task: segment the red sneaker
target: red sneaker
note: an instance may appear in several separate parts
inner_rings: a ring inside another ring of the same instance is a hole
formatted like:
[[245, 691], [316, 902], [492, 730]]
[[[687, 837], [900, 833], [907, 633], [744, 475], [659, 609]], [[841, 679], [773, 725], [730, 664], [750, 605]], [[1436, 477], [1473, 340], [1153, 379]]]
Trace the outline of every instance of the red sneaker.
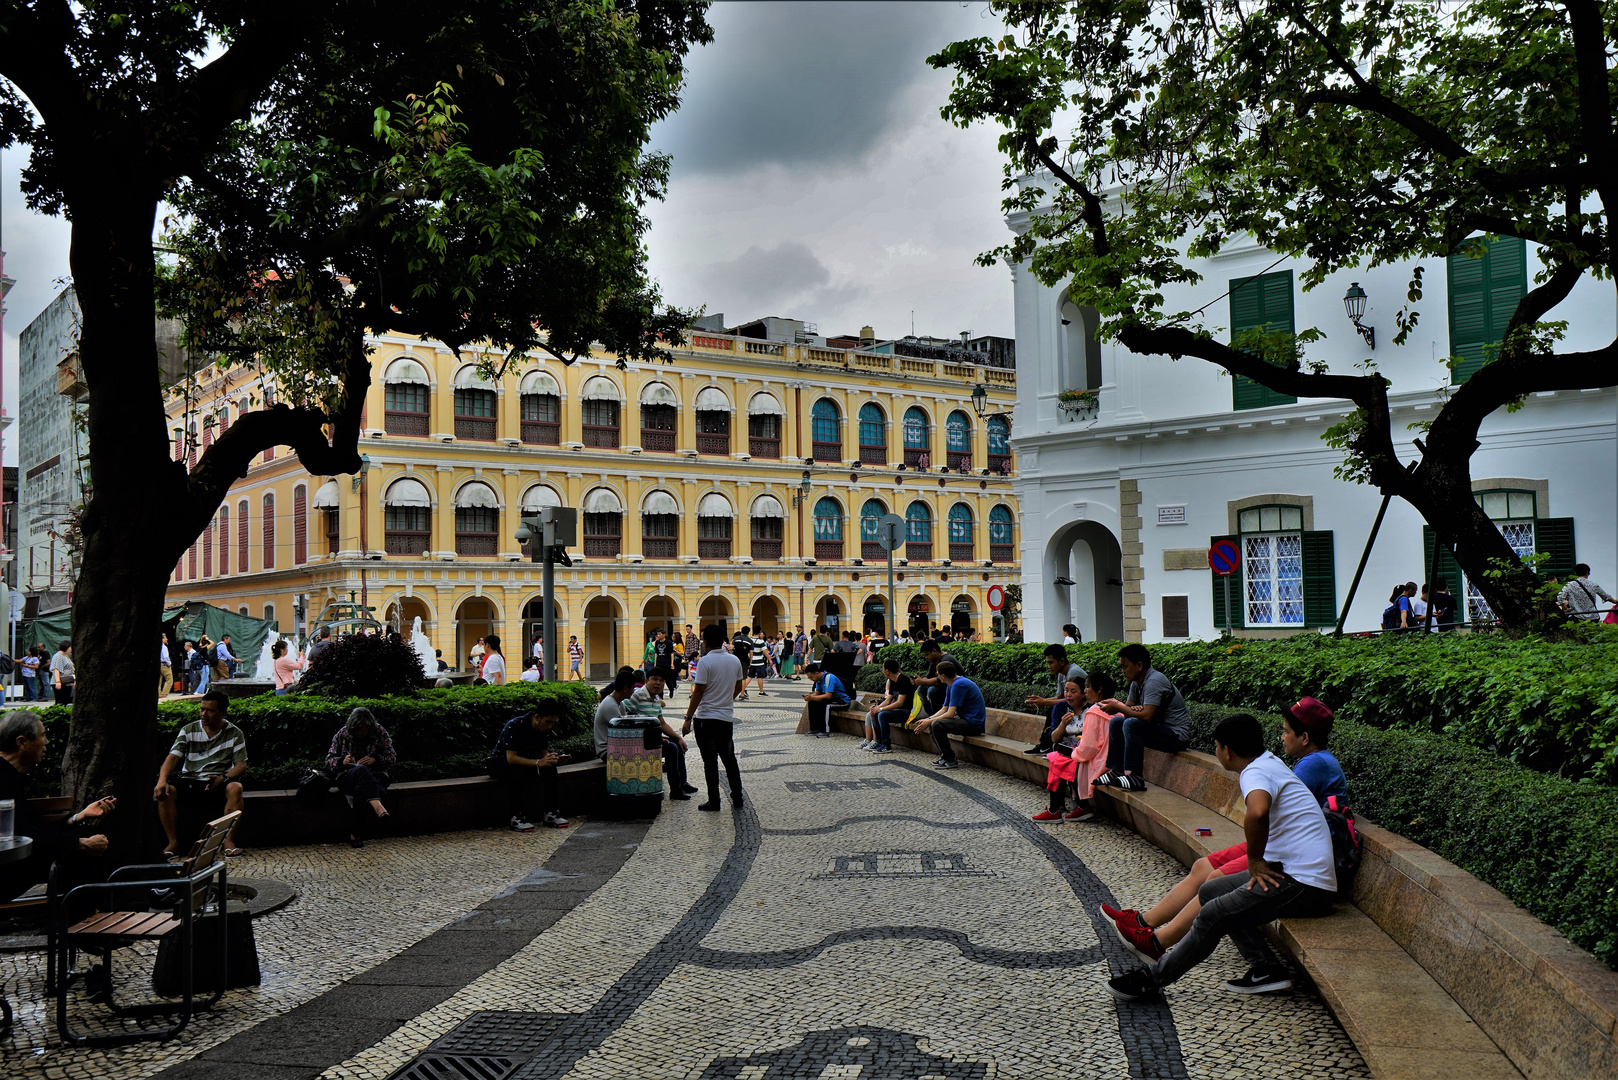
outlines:
[[1032, 816], [1032, 821], [1045, 822], [1059, 822], [1063, 819], [1063, 815], [1059, 812], [1048, 810]]
[[1081, 802], [1071, 811], [1065, 815], [1065, 820], [1072, 821], [1086, 821], [1091, 820], [1095, 816], [1092, 807]]
[[1115, 932], [1127, 948], [1149, 964], [1164, 956], [1165, 950], [1158, 944], [1152, 929], [1142, 926], [1131, 927], [1115, 921]]
[[1118, 924], [1129, 926], [1147, 926], [1137, 909], [1117, 909], [1107, 904], [1103, 903], [1101, 907], [1105, 915]]

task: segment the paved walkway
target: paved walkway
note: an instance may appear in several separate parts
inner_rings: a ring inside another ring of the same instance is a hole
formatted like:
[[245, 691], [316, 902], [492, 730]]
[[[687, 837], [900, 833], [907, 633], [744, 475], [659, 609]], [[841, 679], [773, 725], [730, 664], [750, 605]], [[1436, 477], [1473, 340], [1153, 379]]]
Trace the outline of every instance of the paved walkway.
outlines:
[[[352, 911], [311, 894], [258, 922], [259, 943], [302, 936], [326, 944], [322, 958], [300, 956], [295, 975], [267, 963], [265, 987], [231, 995], [226, 1015], [200, 1018], [180, 1044], [99, 1054], [55, 1050], [31, 1056], [47, 1075], [279, 1080], [402, 1076], [760, 1078], [806, 1077], [1366, 1077], [1352, 1044], [1311, 993], [1233, 997], [1218, 985], [1244, 968], [1228, 943], [1155, 1006], [1115, 1006], [1102, 982], [1133, 964], [1095, 909], [1105, 899], [1143, 907], [1180, 876], [1179, 866], [1135, 835], [1105, 822], [1041, 826], [1028, 821], [1043, 793], [984, 769], [932, 770], [923, 754], [864, 755], [851, 739], [794, 736], [796, 697], [774, 694], [739, 705], [738, 737], [748, 801], [714, 815], [674, 802], [651, 824], [592, 822], [571, 831], [520, 837], [491, 832], [375, 843], [358, 854], [388, 863], [377, 875], [397, 885], [401, 861], [418, 866], [419, 891], [386, 899], [374, 890]], [[470, 914], [446, 923], [431, 883], [445, 865], [459, 861], [465, 877], [449, 884]], [[344, 954], [323, 920], [335, 918], [361, 948]], [[356, 853], [321, 848], [330, 863]]]

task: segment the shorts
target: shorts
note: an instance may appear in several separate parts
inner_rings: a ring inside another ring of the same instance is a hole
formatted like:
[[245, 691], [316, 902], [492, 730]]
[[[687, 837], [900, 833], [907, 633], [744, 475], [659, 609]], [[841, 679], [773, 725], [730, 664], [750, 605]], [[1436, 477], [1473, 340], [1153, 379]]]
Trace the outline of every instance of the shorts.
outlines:
[[749, 674], [749, 678], [763, 678], [765, 675], [765, 667], [761, 664], [750, 667]]
[[578, 672], [580, 668], [580, 661], [576, 660], [572, 660], [570, 665], [573, 672]]
[[1207, 858], [1214, 869], [1223, 871], [1227, 866], [1239, 862], [1245, 867], [1247, 845], [1243, 842], [1220, 851], [1209, 854]]

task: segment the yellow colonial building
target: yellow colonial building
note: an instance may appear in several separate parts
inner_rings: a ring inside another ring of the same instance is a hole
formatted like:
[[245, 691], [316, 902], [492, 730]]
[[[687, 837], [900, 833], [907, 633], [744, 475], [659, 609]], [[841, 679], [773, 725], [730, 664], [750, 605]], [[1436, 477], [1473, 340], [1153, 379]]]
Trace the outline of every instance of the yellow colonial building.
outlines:
[[[927, 339], [815, 338], [790, 320], [764, 320], [727, 331], [696, 329], [671, 363], [619, 363], [605, 354], [567, 366], [539, 356], [515, 365], [497, 382], [480, 376], [476, 355], [402, 336], [372, 338], [373, 377], [360, 446], [368, 465], [359, 476], [311, 477], [285, 449], [263, 455], [232, 489], [212, 524], [175, 568], [168, 601], [203, 600], [253, 616], [277, 619], [284, 633], [304, 632], [327, 603], [362, 597], [383, 619], [407, 630], [416, 616], [451, 667], [459, 667], [478, 636], [499, 633], [509, 657], [527, 653], [541, 619], [540, 573], [513, 537], [522, 516], [554, 504], [578, 508], [580, 528], [571, 568], [556, 568], [555, 616], [559, 638], [579, 637], [592, 678], [637, 659], [654, 628], [760, 625], [766, 633], [814, 623], [841, 629], [888, 626], [885, 554], [875, 542], [875, 521], [890, 512], [907, 519], [907, 542], [895, 555], [901, 627], [938, 623], [979, 629], [987, 640], [1000, 628], [985, 599], [990, 587], [1020, 580], [1007, 424], [1016, 388], [1008, 341]], [[176, 455], [197, 453], [223, 424], [265, 402], [265, 387], [253, 377], [208, 370], [171, 403]]]

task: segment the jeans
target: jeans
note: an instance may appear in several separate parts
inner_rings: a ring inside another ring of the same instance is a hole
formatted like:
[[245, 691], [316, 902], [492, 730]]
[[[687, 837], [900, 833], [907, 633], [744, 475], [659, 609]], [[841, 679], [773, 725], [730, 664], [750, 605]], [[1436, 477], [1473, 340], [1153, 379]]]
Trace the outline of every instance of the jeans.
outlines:
[[208, 666], [204, 665], [197, 671], [197, 693], [202, 694], [207, 692], [210, 684], [211, 674], [211, 670]]
[[664, 736], [662, 748], [664, 774], [667, 780], [670, 792], [674, 794], [683, 794], [688, 781], [685, 754], [679, 743]]
[[1169, 753], [1176, 753], [1186, 748], [1188, 743], [1162, 722], [1148, 721], [1132, 717], [1112, 716], [1110, 726], [1107, 766], [1114, 771], [1143, 772], [1144, 751], [1147, 747]]
[[891, 749], [891, 725], [898, 725], [902, 727], [908, 718], [909, 712], [903, 709], [881, 710], [874, 715], [873, 724], [876, 731], [878, 743], [885, 748]]
[[723, 761], [733, 801], [738, 803], [742, 797], [741, 772], [733, 744], [734, 724], [728, 721], [700, 717], [693, 720], [693, 730], [703, 761], [709, 803], [717, 803], [719, 799], [719, 762]]
[[505, 812], [509, 816], [531, 821], [557, 811], [559, 804], [557, 768], [553, 766], [540, 768], [500, 764], [491, 766], [490, 775], [500, 786]]
[[966, 719], [957, 716], [934, 721], [930, 724], [928, 729], [943, 760], [948, 761], [956, 760], [955, 753], [949, 738], [950, 734], [958, 734], [963, 736], [984, 734], [981, 726], [970, 724]]
[[1173, 983], [1212, 953], [1221, 937], [1228, 935], [1251, 967], [1267, 967], [1273, 964], [1273, 955], [1258, 929], [1266, 923], [1282, 917], [1317, 917], [1329, 914], [1335, 895], [1285, 876], [1281, 885], [1264, 890], [1246, 888], [1250, 875], [1245, 872], [1206, 880], [1197, 893], [1202, 906], [1186, 936], [1146, 970], [1159, 987]]
[[32, 701], [37, 700], [37, 689], [36, 691], [37, 679], [35, 676], [23, 675], [23, 701]]

